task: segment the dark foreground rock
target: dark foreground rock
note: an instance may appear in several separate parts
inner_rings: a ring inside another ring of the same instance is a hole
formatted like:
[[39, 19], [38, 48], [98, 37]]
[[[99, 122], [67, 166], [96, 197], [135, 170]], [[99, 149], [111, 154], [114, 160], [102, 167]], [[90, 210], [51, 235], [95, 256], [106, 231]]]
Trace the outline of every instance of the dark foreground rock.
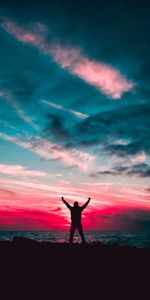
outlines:
[[109, 246], [98, 242], [90, 244], [75, 244], [71, 245], [63, 243], [56, 243], [44, 242], [40, 243], [32, 240], [17, 237], [12, 241], [0, 242], [0, 263], [1, 285], [4, 288], [5, 296], [9, 293], [11, 294], [11, 299], [19, 298], [34, 299], [55, 299], [61, 298], [92, 299], [111, 299], [115, 298], [122, 299], [136, 299], [138, 295], [142, 299], [149, 299], [150, 273], [150, 251], [142, 249], [133, 248], [114, 245]]

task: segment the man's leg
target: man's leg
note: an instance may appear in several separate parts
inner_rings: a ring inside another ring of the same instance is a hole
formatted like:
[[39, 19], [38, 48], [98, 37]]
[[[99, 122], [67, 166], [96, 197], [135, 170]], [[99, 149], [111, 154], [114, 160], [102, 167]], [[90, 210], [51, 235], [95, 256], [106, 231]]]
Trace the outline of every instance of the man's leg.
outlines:
[[72, 243], [73, 243], [73, 237], [76, 227], [73, 223], [71, 223], [70, 232], [70, 238], [69, 242]]
[[80, 224], [82, 223], [78, 224], [77, 228], [80, 234], [82, 241], [82, 243], [85, 243], [85, 238], [83, 233], [82, 224]]

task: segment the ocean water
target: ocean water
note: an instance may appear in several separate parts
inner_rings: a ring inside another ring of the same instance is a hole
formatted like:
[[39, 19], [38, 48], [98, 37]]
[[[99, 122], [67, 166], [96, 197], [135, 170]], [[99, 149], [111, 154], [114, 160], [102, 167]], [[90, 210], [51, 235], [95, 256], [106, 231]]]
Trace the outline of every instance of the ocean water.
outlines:
[[[106, 244], [115, 244], [132, 246], [140, 248], [143, 248], [150, 249], [150, 232], [146, 231], [142, 232], [138, 232], [116, 231], [102, 232], [98, 231], [85, 231], [84, 234], [85, 234], [86, 242], [90, 243], [99, 241]], [[16, 236], [29, 238], [40, 242], [44, 241], [49, 242], [68, 242], [69, 238], [69, 232], [67, 231], [0, 231], [0, 240], [2, 241], [11, 240]], [[74, 242], [76, 243], [80, 243], [81, 241], [77, 231], [74, 236]]]

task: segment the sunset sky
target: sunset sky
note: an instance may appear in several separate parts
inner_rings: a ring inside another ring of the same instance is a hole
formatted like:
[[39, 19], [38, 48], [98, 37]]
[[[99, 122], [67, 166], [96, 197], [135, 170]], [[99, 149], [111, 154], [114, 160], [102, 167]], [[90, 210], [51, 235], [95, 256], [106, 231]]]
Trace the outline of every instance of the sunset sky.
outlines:
[[83, 224], [85, 229], [94, 230], [150, 230], [150, 49], [150, 21], [149, 14], [150, 8], [143, 3], [134, 5], [128, 1], [39, 1], [7, 1], [0, 1], [0, 145], [0, 230], [33, 230], [68, 229], [70, 222], [70, 213], [61, 200], [61, 195], [71, 204], [77, 200], [81, 206], [91, 196], [91, 201], [83, 214]]

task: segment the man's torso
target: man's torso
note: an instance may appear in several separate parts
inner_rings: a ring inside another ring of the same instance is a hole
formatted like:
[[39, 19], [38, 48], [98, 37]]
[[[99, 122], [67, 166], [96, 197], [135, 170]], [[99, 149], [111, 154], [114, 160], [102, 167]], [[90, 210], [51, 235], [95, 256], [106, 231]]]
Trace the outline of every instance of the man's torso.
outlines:
[[81, 207], [72, 207], [71, 210], [71, 219], [73, 223], [77, 224], [81, 222], [81, 211], [82, 213]]

